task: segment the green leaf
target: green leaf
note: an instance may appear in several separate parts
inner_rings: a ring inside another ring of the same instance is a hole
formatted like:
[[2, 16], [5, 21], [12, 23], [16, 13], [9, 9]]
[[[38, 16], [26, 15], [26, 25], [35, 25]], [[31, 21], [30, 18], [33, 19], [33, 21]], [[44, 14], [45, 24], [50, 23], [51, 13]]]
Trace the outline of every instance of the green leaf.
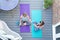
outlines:
[[44, 0], [44, 7], [47, 8], [50, 6], [52, 6], [53, 2], [53, 0]]

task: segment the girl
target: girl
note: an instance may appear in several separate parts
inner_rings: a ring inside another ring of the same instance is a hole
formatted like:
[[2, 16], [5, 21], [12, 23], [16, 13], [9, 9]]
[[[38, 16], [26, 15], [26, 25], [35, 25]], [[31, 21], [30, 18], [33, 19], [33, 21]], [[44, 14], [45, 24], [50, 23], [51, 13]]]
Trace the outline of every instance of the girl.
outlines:
[[43, 28], [44, 23], [45, 22], [41, 21], [38, 23], [35, 22], [34, 24], [35, 28], [34, 30], [37, 31], [41, 29], [42, 28]]

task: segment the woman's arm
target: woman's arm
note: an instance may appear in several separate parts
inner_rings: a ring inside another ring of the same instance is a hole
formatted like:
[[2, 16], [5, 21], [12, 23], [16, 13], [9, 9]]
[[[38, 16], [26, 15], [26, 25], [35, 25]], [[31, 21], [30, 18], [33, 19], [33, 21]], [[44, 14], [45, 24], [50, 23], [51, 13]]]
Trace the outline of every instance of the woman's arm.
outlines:
[[28, 16], [27, 16], [29, 21], [31, 22], [31, 18]]
[[22, 14], [20, 17], [21, 20], [22, 16]]
[[20, 18], [20, 22], [23, 16], [21, 14]]
[[22, 14], [20, 17], [20, 21], [19, 25], [21, 25]]

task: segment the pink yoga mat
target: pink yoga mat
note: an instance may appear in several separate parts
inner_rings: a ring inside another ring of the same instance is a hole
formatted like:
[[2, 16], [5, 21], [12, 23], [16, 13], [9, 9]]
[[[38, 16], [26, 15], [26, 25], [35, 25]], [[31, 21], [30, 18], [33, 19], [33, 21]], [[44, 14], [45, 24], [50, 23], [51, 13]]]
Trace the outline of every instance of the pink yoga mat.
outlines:
[[[25, 11], [30, 17], [30, 8], [29, 4], [20, 4], [20, 17]], [[30, 32], [30, 26], [20, 26], [20, 31], [21, 33]]]

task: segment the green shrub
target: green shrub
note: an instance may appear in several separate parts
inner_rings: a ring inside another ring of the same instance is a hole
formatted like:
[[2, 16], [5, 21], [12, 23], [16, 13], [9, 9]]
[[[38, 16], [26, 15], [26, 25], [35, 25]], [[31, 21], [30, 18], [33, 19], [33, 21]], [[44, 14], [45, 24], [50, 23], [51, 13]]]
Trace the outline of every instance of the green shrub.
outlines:
[[44, 8], [48, 8], [48, 7], [52, 6], [53, 2], [53, 0], [44, 0]]

